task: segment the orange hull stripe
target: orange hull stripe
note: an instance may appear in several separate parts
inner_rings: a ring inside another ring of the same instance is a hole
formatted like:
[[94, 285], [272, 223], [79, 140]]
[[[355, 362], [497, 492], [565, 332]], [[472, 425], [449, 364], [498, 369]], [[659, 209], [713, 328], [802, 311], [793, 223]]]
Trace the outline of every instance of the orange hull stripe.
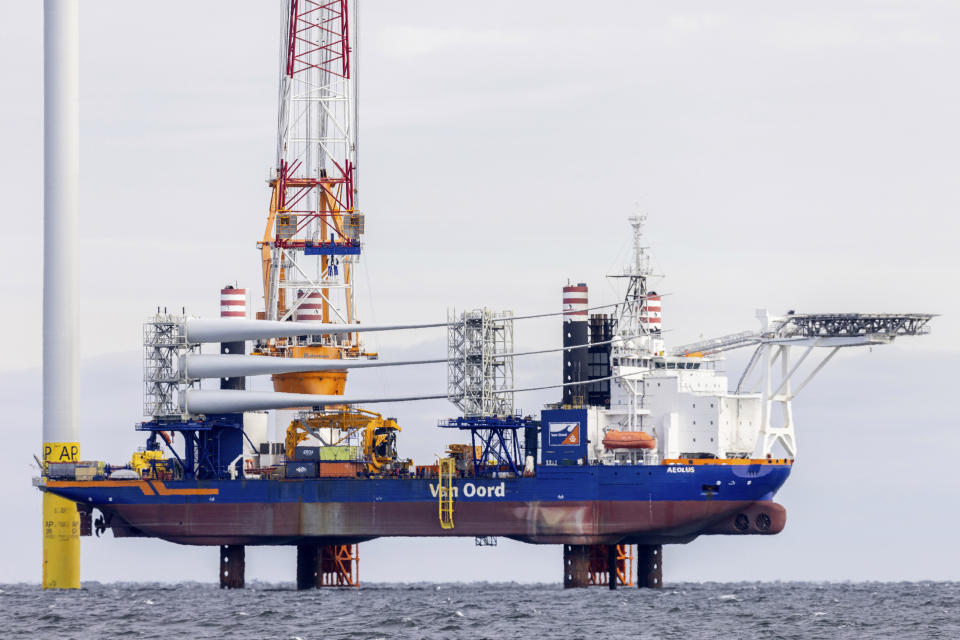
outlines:
[[158, 481], [151, 481], [151, 484], [156, 491], [158, 495], [164, 496], [181, 495], [219, 495], [219, 489], [212, 488], [204, 489], [168, 489], [162, 481], [156, 480]]
[[136, 487], [140, 489], [144, 495], [150, 496], [157, 495], [152, 487], [146, 482], [142, 480], [102, 480], [80, 481], [60, 481], [48, 480], [45, 486], [54, 488], [58, 487], [69, 488], [96, 487], [105, 487], [109, 488], [118, 487]]
[[61, 487], [66, 488], [96, 487], [103, 488], [135, 487], [140, 489], [143, 494], [149, 496], [159, 495], [163, 496], [196, 495], [218, 495], [220, 490], [215, 488], [199, 489], [168, 489], [162, 481], [122, 480], [61, 481], [49, 480], [46, 486], [53, 488]]

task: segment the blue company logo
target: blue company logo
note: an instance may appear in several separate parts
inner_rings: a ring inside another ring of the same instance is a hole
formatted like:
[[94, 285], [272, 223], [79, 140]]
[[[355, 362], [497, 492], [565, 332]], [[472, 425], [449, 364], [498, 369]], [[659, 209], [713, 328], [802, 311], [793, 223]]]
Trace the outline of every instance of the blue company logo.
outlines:
[[564, 422], [562, 423], [549, 423], [548, 428], [549, 429], [548, 442], [550, 446], [578, 446], [581, 444], [580, 431], [580, 424], [575, 422]]

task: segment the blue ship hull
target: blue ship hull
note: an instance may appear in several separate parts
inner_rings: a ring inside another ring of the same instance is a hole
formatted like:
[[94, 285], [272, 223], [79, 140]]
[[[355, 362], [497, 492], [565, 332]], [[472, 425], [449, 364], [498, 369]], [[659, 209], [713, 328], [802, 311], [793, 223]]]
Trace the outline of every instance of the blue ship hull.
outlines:
[[609, 466], [538, 466], [535, 477], [506, 479], [469, 477], [455, 479], [454, 529], [441, 529], [438, 512], [437, 480], [412, 478], [318, 478], [275, 480], [203, 480], [179, 481], [137, 480], [47, 481], [46, 490], [102, 511], [116, 536], [150, 536], [185, 544], [212, 545], [228, 544], [275, 545], [304, 543], [344, 544], [388, 536], [502, 536], [533, 543], [590, 544], [658, 544], [687, 542], [703, 534], [775, 534], [785, 526], [785, 509], [771, 500], [791, 472], [789, 463]]

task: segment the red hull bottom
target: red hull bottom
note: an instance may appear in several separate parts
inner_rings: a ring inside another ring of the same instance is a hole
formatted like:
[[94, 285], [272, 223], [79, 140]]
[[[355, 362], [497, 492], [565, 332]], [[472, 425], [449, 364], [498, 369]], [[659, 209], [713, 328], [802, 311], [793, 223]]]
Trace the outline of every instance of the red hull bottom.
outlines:
[[460, 502], [455, 505], [453, 530], [441, 529], [436, 502], [354, 503], [273, 503], [117, 505], [101, 506], [116, 537], [147, 536], [189, 545], [243, 545], [350, 544], [381, 537], [478, 536], [502, 536], [533, 544], [659, 544], [686, 543], [704, 534], [734, 535], [779, 533], [786, 524], [786, 509], [772, 501], [695, 501]]

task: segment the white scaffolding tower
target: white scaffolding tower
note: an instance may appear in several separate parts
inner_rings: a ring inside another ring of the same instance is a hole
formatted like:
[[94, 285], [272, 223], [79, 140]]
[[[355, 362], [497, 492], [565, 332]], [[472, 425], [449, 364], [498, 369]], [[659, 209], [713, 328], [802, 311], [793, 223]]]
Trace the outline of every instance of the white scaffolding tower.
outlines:
[[453, 310], [448, 313], [448, 399], [460, 409], [465, 417], [507, 416], [513, 414], [514, 406], [513, 381], [514, 377], [513, 354], [513, 312], [507, 311], [497, 313], [485, 308], [456, 314]]
[[180, 393], [191, 387], [199, 385], [199, 380], [186, 380], [180, 369], [181, 356], [198, 349], [198, 345], [188, 343], [184, 334], [185, 316], [158, 312], [143, 324], [143, 368], [144, 394], [143, 415], [158, 420], [178, 420], [184, 417], [180, 408]]

